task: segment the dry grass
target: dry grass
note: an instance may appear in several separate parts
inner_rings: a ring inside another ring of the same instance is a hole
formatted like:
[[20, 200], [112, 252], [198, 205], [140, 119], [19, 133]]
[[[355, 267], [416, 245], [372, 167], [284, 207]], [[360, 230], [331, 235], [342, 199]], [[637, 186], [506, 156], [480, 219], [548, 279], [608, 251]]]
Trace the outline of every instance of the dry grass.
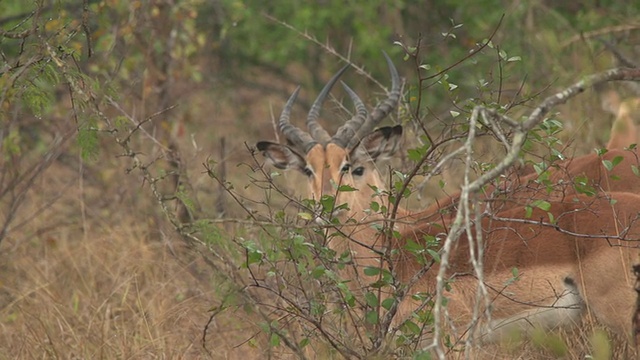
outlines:
[[[143, 194], [125, 194], [131, 203], [115, 199], [115, 192], [106, 193], [86, 185], [81, 189], [76, 175], [66, 167], [58, 164], [47, 172], [22, 209], [23, 217], [35, 211], [56, 193], [62, 192], [62, 197], [40, 216], [11, 234], [3, 244], [0, 258], [0, 359], [89, 359], [138, 358], [179, 359], [211, 358], [216, 359], [261, 358], [260, 351], [247, 345], [237, 348], [256, 331], [250, 319], [241, 313], [222, 314], [210, 327], [207, 345], [211, 352], [204, 351], [201, 340], [209, 308], [217, 302], [215, 276], [182, 246], [169, 229], [162, 231], [152, 216], [144, 213], [147, 205], [145, 189], [130, 188]], [[65, 181], [75, 184], [67, 187]], [[137, 207], [126, 206], [138, 203]]]

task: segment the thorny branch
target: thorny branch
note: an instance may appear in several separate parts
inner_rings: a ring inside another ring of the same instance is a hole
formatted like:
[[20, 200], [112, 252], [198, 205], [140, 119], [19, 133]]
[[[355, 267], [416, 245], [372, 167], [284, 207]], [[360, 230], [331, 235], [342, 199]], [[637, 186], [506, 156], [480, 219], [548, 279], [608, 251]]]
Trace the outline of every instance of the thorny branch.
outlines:
[[[577, 238], [594, 239], [617, 240], [627, 242], [636, 242], [640, 241], [640, 238], [631, 238], [627, 237], [629, 231], [632, 227], [632, 224], [640, 219], [640, 214], [636, 214], [629, 222], [629, 224], [615, 234], [588, 234], [571, 231], [564, 228], [555, 223], [551, 223], [540, 220], [525, 219], [517, 218], [508, 218], [490, 215], [491, 219], [503, 222], [514, 223], [528, 224], [552, 228], [560, 233], [572, 236]], [[610, 243], [610, 246], [617, 247], [624, 245]], [[640, 245], [630, 247], [640, 247]]]

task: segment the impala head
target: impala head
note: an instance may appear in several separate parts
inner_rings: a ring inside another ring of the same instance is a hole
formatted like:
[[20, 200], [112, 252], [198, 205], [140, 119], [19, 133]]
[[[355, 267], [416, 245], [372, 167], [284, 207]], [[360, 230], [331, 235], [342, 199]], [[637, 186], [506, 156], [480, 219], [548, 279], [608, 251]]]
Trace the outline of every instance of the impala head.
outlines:
[[[399, 101], [401, 84], [397, 70], [388, 56], [384, 54], [392, 79], [392, 85], [388, 97], [369, 113], [361, 99], [347, 85], [341, 83], [355, 106], [355, 114], [331, 136], [317, 121], [321, 107], [331, 89], [348, 66], [344, 67], [334, 75], [321, 91], [311, 108], [307, 118], [308, 133], [292, 125], [289, 120], [291, 109], [299, 91], [299, 86], [290, 97], [285, 105], [277, 125], [279, 130], [287, 140], [287, 145], [264, 141], [258, 142], [257, 147], [272, 165], [283, 170], [296, 169], [308, 177], [309, 191], [308, 197], [318, 201], [323, 195], [336, 196], [335, 205], [345, 203], [353, 210], [368, 208], [373, 192], [371, 186], [384, 190], [384, 182], [376, 168], [376, 162], [393, 155], [398, 148], [401, 140], [402, 126], [386, 127], [375, 130], [376, 125], [394, 109]], [[349, 186], [359, 191], [337, 191], [338, 186]]]

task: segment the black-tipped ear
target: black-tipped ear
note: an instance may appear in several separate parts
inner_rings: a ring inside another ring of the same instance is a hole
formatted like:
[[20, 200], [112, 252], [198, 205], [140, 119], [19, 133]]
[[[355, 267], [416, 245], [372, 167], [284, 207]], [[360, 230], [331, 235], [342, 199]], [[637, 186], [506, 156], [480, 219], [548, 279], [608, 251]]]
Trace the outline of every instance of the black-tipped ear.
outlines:
[[306, 162], [304, 158], [292, 149], [285, 145], [265, 141], [261, 141], [256, 144], [257, 149], [264, 155], [268, 163], [277, 168], [285, 170], [292, 169], [298, 170], [304, 173], [306, 166]]
[[401, 146], [402, 142], [402, 136], [403, 130], [401, 125], [397, 125], [392, 127], [383, 127], [376, 130], [364, 138], [352, 152], [351, 156], [356, 160], [364, 161], [366, 156], [370, 158], [374, 161], [377, 161], [387, 159], [393, 156]]

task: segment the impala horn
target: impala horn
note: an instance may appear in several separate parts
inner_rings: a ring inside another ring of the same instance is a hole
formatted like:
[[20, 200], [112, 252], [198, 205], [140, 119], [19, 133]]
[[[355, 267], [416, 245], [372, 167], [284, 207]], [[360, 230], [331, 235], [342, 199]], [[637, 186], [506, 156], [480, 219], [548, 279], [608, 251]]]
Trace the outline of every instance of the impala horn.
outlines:
[[301, 87], [298, 87], [290, 97], [284, 107], [278, 123], [278, 128], [288, 141], [301, 149], [306, 153], [317, 143], [327, 144], [331, 139], [329, 135], [317, 121], [321, 108], [329, 93], [341, 75], [345, 72], [349, 65], [346, 65], [335, 74], [333, 76], [324, 87], [312, 105], [307, 118], [307, 123], [308, 133], [292, 125], [289, 120], [291, 109]]
[[401, 88], [401, 83], [399, 75], [395, 66], [387, 54], [383, 50], [383, 54], [386, 60], [392, 80], [392, 85], [387, 98], [376, 106], [370, 114], [367, 113], [363, 103], [359, 97], [348, 86], [344, 85], [347, 92], [356, 108], [356, 114], [342, 126], [338, 130], [331, 140], [333, 142], [347, 149], [352, 149], [360, 142], [362, 138], [370, 133], [397, 105], [399, 101]]

